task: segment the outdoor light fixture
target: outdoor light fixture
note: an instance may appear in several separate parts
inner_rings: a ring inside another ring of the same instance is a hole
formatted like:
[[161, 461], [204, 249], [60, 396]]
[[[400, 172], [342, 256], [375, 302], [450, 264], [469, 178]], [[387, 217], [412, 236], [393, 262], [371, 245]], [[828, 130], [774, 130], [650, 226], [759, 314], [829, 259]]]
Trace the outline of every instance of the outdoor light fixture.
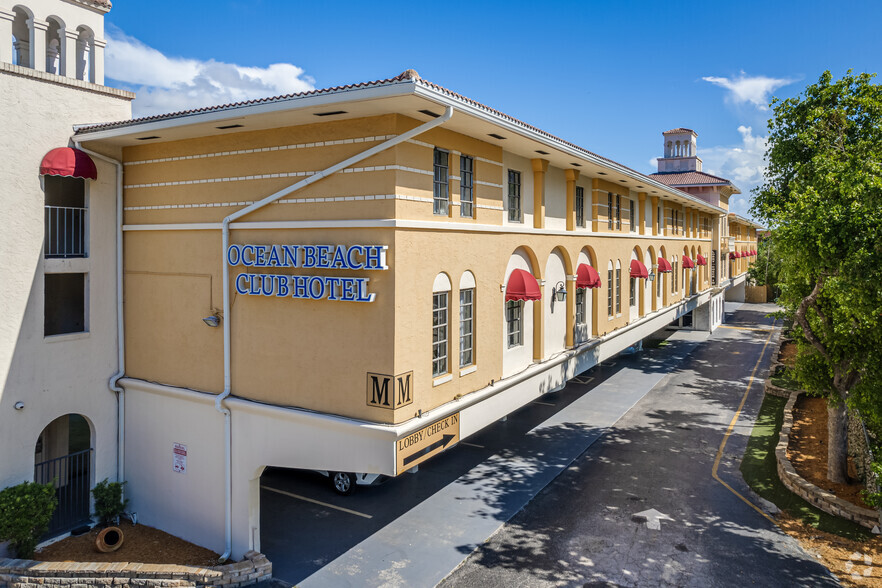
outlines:
[[562, 302], [566, 300], [567, 291], [563, 282], [559, 281], [554, 288], [553, 293], [557, 300]]
[[650, 270], [650, 272], [648, 276], [648, 280], [651, 282], [653, 282], [656, 276], [654, 271], [652, 270]]
[[210, 327], [215, 328], [220, 325], [220, 317], [216, 314], [209, 316], [202, 319], [204, 323]]

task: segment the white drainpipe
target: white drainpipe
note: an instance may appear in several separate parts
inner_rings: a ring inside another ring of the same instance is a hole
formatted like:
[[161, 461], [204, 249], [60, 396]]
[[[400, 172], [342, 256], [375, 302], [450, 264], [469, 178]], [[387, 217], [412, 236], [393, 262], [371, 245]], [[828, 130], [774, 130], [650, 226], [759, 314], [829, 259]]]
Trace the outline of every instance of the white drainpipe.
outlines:
[[125, 349], [123, 303], [123, 167], [122, 162], [81, 147], [75, 140], [75, 147], [93, 157], [114, 165], [116, 169], [116, 287], [118, 342], [118, 371], [110, 379], [108, 384], [110, 389], [117, 393], [118, 407], [118, 442], [117, 481], [121, 483], [125, 481], [125, 390], [117, 383], [125, 375]]
[[215, 406], [216, 410], [224, 415], [225, 427], [225, 551], [219, 560], [224, 561], [231, 556], [232, 549], [232, 481], [231, 412], [223, 403], [231, 393], [231, 315], [229, 273], [229, 266], [226, 259], [229, 242], [230, 223], [242, 217], [258, 210], [275, 201], [363, 160], [423, 133], [446, 122], [453, 116], [453, 106], [447, 106], [443, 115], [435, 119], [373, 147], [283, 189], [224, 218], [222, 224], [223, 301], [224, 373], [224, 391], [216, 397]]

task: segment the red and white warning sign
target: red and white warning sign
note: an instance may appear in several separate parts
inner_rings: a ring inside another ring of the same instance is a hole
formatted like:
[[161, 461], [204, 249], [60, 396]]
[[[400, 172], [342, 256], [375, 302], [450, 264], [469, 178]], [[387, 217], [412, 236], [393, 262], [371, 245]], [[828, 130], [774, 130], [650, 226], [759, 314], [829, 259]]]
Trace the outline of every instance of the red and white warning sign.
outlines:
[[179, 443], [173, 443], [173, 470], [177, 473], [186, 473], [187, 465], [187, 446]]

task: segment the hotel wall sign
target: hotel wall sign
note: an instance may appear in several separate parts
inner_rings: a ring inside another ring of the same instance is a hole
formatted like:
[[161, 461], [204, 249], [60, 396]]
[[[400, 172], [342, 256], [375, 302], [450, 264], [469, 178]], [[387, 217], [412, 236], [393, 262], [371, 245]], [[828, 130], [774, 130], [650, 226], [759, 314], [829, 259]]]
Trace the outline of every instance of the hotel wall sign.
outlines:
[[[231, 266], [242, 266], [246, 268], [284, 268], [350, 270], [387, 270], [386, 255], [389, 246], [362, 245], [230, 245], [226, 254], [226, 261]], [[234, 280], [237, 294], [271, 297], [336, 301], [373, 302], [376, 294], [368, 292], [369, 278], [261, 273], [239, 273]]]

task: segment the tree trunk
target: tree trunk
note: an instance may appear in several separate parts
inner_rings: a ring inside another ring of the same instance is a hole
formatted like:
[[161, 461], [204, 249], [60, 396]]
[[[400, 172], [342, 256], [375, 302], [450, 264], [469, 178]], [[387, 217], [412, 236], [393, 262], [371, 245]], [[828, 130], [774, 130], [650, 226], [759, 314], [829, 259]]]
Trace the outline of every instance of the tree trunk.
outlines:
[[840, 400], [834, 404], [828, 402], [828, 461], [827, 476], [829, 481], [836, 483], [847, 483], [847, 429], [848, 417], [845, 403]]

